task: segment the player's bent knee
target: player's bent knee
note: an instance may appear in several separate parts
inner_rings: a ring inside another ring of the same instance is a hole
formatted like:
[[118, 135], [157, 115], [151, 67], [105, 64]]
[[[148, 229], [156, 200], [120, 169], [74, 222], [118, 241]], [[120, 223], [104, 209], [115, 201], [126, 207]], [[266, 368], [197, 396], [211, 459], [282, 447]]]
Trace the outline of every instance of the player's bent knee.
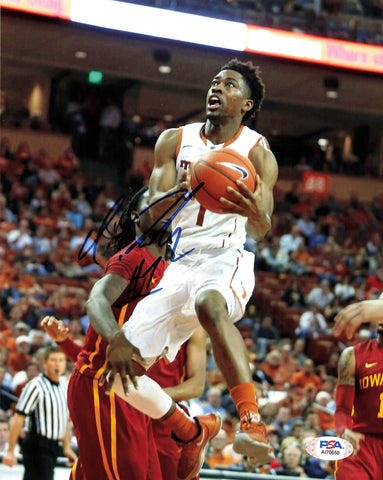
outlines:
[[223, 297], [221, 293], [215, 290], [205, 290], [197, 294], [195, 301], [195, 308], [199, 321], [204, 328], [208, 330], [209, 326], [212, 326], [227, 319], [227, 307], [225, 298]]

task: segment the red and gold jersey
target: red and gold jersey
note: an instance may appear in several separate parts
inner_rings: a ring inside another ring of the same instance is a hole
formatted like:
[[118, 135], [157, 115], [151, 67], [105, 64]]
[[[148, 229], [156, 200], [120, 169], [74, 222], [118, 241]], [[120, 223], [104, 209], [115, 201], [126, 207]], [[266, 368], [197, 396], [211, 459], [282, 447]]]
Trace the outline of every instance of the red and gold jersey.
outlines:
[[186, 354], [186, 348], [187, 342], [181, 346], [174, 361], [170, 362], [165, 358], [162, 358], [158, 361], [148, 370], [147, 375], [153, 379], [160, 384], [162, 388], [171, 387], [175, 386], [183, 382], [185, 376]]
[[[113, 313], [120, 327], [128, 320], [136, 305], [140, 300], [151, 292], [153, 293], [162, 276], [168, 264], [162, 259], [157, 259], [146, 249], [137, 245], [127, 254], [127, 247], [116, 253], [108, 262], [104, 275], [111, 274], [116, 274], [126, 279], [128, 284], [124, 291], [112, 306]], [[102, 369], [105, 361], [107, 342], [90, 326], [87, 333], [85, 343], [77, 358], [76, 367], [80, 372], [88, 376], [93, 377]]]
[[353, 430], [363, 433], [370, 434], [378, 434], [383, 436], [383, 352], [379, 347], [375, 339], [369, 341], [360, 343], [354, 346], [356, 362], [355, 381], [355, 393], [353, 413]]

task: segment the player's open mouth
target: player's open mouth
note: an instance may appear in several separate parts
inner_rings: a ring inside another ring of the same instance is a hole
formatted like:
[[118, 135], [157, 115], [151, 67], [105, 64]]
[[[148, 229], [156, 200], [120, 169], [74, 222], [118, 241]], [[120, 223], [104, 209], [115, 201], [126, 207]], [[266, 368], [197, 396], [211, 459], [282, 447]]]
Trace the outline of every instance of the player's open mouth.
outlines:
[[212, 95], [208, 100], [208, 106], [209, 110], [214, 110], [218, 108], [221, 104], [221, 102], [218, 96], [214, 95]]

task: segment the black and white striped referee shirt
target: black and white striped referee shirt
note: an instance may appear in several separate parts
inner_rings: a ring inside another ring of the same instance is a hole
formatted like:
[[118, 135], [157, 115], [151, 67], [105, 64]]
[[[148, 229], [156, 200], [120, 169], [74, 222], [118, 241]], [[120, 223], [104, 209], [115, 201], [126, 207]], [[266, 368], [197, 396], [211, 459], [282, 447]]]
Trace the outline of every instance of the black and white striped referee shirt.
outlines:
[[55, 383], [43, 374], [40, 374], [29, 382], [23, 389], [16, 407], [17, 413], [26, 416], [26, 429], [28, 433], [38, 434], [51, 440], [61, 440], [65, 435], [69, 414], [67, 406], [67, 381], [64, 377], [60, 378], [59, 383]]

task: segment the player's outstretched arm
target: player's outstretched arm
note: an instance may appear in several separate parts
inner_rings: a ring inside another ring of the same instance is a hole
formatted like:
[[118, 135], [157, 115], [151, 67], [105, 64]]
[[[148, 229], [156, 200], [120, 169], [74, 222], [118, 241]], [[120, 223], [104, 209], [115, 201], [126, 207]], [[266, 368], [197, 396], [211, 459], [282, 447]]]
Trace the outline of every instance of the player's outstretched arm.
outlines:
[[383, 321], [383, 297], [375, 300], [366, 300], [349, 305], [340, 311], [335, 318], [335, 324], [333, 328], [333, 332], [335, 336], [340, 336], [345, 333], [348, 339], [352, 339], [358, 327], [365, 322], [376, 322]]

